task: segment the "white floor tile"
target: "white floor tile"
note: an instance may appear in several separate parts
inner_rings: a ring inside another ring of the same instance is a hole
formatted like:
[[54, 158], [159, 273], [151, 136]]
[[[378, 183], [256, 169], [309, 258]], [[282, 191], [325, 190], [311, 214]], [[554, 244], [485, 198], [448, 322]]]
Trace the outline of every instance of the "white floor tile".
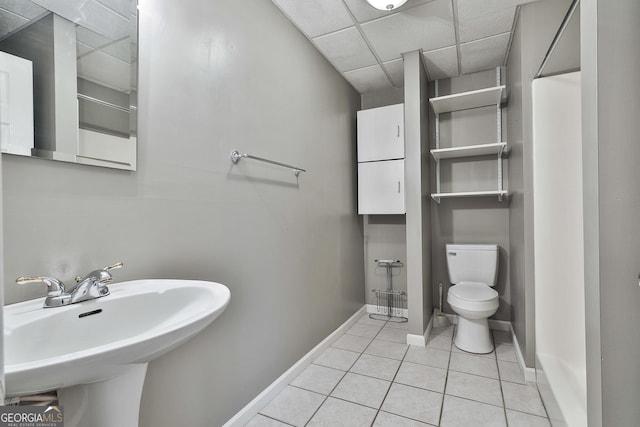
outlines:
[[373, 325], [377, 325], [384, 326], [386, 322], [387, 321], [375, 319], [370, 318], [368, 312], [361, 317], [358, 319], [357, 323], [361, 323]]
[[258, 414], [247, 423], [244, 427], [285, 427], [289, 425], [279, 421], [272, 419], [262, 415]]
[[325, 396], [305, 390], [299, 389], [295, 387], [288, 386], [268, 404], [259, 413], [275, 419], [296, 426], [304, 426], [307, 422], [320, 406], [325, 399]]
[[361, 353], [369, 344], [372, 340], [372, 338], [346, 334], [344, 334], [337, 340], [332, 345], [332, 347]]
[[402, 364], [395, 379], [395, 382], [425, 389], [441, 393], [444, 392], [447, 370], [404, 361]]
[[359, 353], [330, 347], [323, 352], [313, 363], [331, 368], [339, 369], [344, 371], [348, 371], [358, 358], [360, 354]]
[[251, 427], [314, 426], [341, 427], [367, 426], [380, 427], [454, 427], [459, 426], [512, 427], [552, 427], [540, 396], [537, 385], [526, 382], [518, 364], [511, 334], [503, 331], [492, 331], [496, 350], [490, 354], [478, 355], [460, 350], [451, 342], [456, 330], [453, 325], [433, 329], [426, 347], [406, 345], [407, 323], [394, 323], [371, 319], [365, 314], [348, 331], [340, 337], [253, 418], [246, 425]]
[[398, 360], [375, 356], [367, 354], [362, 354], [351, 369], [351, 372], [391, 381], [395, 377], [401, 362]]
[[291, 382], [291, 385], [328, 396], [345, 374], [345, 371], [338, 370], [317, 365], [311, 364], [299, 375]]
[[375, 337], [382, 328], [382, 325], [373, 325], [361, 323], [357, 323], [353, 326], [348, 330], [347, 330], [346, 334], [359, 336], [364, 337], [371, 338]]
[[494, 341], [496, 345], [501, 344], [513, 344], [513, 339], [512, 335], [510, 331], [506, 331], [494, 330], [491, 332], [493, 333]]
[[497, 379], [499, 378], [497, 364], [495, 358], [486, 358], [475, 355], [452, 352], [449, 369], [454, 371], [467, 373]]
[[388, 341], [374, 339], [367, 348], [364, 353], [368, 354], [400, 360], [402, 360], [409, 346], [406, 344], [397, 343]]
[[439, 420], [443, 395], [439, 393], [403, 385], [401, 384], [393, 383], [387, 396], [384, 401], [381, 409], [388, 412], [408, 418], [424, 422], [430, 424], [437, 425]]
[[447, 325], [449, 326], [439, 327], [433, 327], [430, 335], [440, 335], [453, 337], [455, 329], [455, 325]]
[[320, 408], [307, 425], [307, 426], [312, 427], [366, 427], [370, 426], [374, 419], [376, 414], [376, 410], [363, 406], [330, 397], [329, 397]]
[[452, 346], [452, 353], [456, 353], [463, 354], [480, 357], [492, 359], [496, 360], [496, 357], [495, 348], [492, 352], [488, 353], [471, 353], [463, 350], [457, 347], [456, 348], [455, 341]]
[[500, 374], [500, 378], [502, 381], [515, 382], [513, 383], [525, 384], [524, 375], [518, 363], [508, 362], [509, 361], [497, 360]]
[[517, 359], [513, 345], [501, 343], [496, 346], [495, 350], [497, 359], [517, 363]]
[[508, 409], [507, 408], [506, 413], [508, 422], [510, 426], [517, 427], [551, 427], [549, 420], [545, 418], [529, 414], [519, 412]]
[[411, 362], [440, 368], [447, 369], [451, 352], [442, 350], [426, 347], [414, 346], [410, 346], [404, 360]]
[[442, 334], [440, 335], [434, 335], [433, 333], [429, 336], [426, 347], [439, 349], [442, 350], [451, 351], [452, 340], [452, 336]]
[[444, 400], [442, 417], [440, 427], [468, 427], [472, 426], [495, 427], [506, 427], [505, 414], [503, 408], [478, 402], [447, 395], [445, 395]]
[[386, 412], [380, 411], [377, 416], [373, 425], [373, 427], [427, 427], [432, 425], [410, 419]]
[[505, 406], [507, 409], [511, 409], [539, 416], [546, 417], [547, 415], [536, 386], [534, 385], [525, 385], [506, 382], [502, 382], [502, 388], [504, 396]]
[[388, 321], [385, 326], [386, 327], [390, 328], [399, 329], [408, 330], [408, 322], [400, 322]]
[[402, 343], [407, 343], [407, 330], [402, 329], [392, 328], [385, 326], [381, 330], [375, 338], [378, 339], [395, 342]]
[[379, 409], [391, 383], [388, 381], [361, 375], [351, 373], [347, 373], [330, 395], [331, 396], [373, 408]]
[[503, 406], [503, 403], [499, 381], [494, 379], [453, 371], [449, 370], [445, 393], [451, 395], [490, 404], [497, 406]]

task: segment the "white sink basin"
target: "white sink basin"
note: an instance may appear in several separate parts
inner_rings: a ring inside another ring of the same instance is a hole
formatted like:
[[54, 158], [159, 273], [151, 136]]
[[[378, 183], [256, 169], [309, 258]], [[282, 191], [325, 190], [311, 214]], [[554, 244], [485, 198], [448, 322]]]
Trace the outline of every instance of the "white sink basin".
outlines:
[[131, 365], [143, 365], [146, 371], [146, 363], [174, 348], [202, 330], [224, 311], [230, 300], [230, 291], [225, 285], [212, 282], [181, 280], [139, 280], [108, 285], [112, 293], [105, 297], [57, 308], [43, 308], [43, 298], [10, 305], [4, 307], [4, 335], [6, 392], [9, 397], [97, 382], [124, 375]]

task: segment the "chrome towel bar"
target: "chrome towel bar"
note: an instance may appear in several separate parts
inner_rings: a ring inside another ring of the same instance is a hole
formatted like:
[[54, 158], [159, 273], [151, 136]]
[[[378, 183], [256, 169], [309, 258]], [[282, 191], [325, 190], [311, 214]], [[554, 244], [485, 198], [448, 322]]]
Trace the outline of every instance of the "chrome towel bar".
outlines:
[[239, 162], [241, 158], [246, 158], [260, 161], [291, 169], [293, 170], [295, 176], [298, 177], [301, 172], [306, 172], [306, 170], [301, 168], [279, 162], [274, 161], [259, 157], [248, 154], [241, 154], [235, 149], [230, 156], [231, 161], [235, 164]]

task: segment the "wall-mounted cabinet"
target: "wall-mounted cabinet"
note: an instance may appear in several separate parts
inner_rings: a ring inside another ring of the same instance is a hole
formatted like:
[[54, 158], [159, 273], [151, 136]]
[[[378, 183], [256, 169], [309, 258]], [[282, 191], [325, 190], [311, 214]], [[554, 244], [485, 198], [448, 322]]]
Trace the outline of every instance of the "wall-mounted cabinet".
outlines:
[[358, 162], [364, 162], [395, 159], [400, 159], [405, 157], [404, 137], [404, 103], [394, 105], [358, 111], [357, 114], [357, 154]]
[[358, 163], [358, 214], [402, 214], [406, 212], [405, 208], [404, 185], [404, 159], [394, 160]]
[[404, 185], [404, 159], [405, 155], [404, 132], [404, 103], [388, 106], [358, 111], [357, 116], [358, 142], [358, 214], [405, 214]]
[[[502, 140], [502, 133], [501, 104], [507, 99], [507, 88], [501, 84], [500, 68], [496, 68], [496, 86], [482, 89], [431, 98], [430, 102], [435, 114], [436, 147], [430, 151], [433, 158], [436, 163], [436, 192], [430, 195], [438, 204], [442, 198], [489, 196], [497, 197], [500, 202], [508, 193], [503, 187], [503, 173], [502, 160], [508, 149], [508, 144]], [[496, 128], [497, 142], [491, 143], [441, 148], [440, 143], [440, 114], [482, 107], [495, 106], [496, 110]], [[445, 160], [454, 161], [461, 158], [487, 156], [492, 156], [497, 160], [497, 175], [494, 189], [489, 189], [481, 191], [469, 191], [441, 192], [441, 161]], [[436, 96], [438, 89], [438, 84], [436, 80]]]

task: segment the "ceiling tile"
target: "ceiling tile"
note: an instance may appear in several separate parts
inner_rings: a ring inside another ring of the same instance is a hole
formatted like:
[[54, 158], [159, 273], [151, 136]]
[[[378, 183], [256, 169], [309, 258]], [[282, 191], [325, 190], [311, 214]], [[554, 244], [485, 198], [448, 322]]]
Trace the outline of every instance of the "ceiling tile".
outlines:
[[354, 26], [349, 28], [313, 39], [314, 43], [318, 48], [334, 65], [341, 72], [348, 71], [373, 65], [377, 63], [377, 61], [359, 32]]
[[453, 23], [453, 12], [450, 0], [435, 0], [435, 1], [383, 18], [365, 23], [361, 27], [372, 46], [382, 61], [388, 61], [400, 58], [401, 54], [419, 49], [427, 51], [449, 46], [455, 44], [455, 35]]
[[78, 41], [87, 45], [91, 47], [96, 48], [104, 46], [111, 42], [109, 39], [86, 28], [82, 27], [77, 27], [76, 32], [76, 36]]
[[[364, 0], [345, 0], [345, 2], [357, 20], [360, 23], [383, 17], [391, 14], [390, 12], [378, 10], [371, 6]], [[428, 2], [432, 0], [409, 0], [406, 4], [399, 8], [394, 10], [392, 13], [400, 12], [412, 7], [420, 5]]]
[[117, 40], [131, 32], [129, 17], [123, 17], [114, 11], [95, 1], [89, 0], [68, 0], [61, 2], [58, 0], [34, 0], [34, 3], [48, 9], [66, 19], [77, 24], [88, 28], [113, 40]]
[[48, 12], [47, 10], [37, 5], [30, 1], [26, 0], [2, 0], [0, 5], [0, 9], [4, 9], [22, 17], [29, 19], [33, 19]]
[[457, 7], [459, 19], [463, 20], [484, 15], [496, 13], [502, 10], [509, 9], [521, 4], [533, 2], [539, 0], [481, 0], [483, 1], [475, 0], [457, 0]]
[[435, 80], [458, 76], [458, 63], [457, 50], [456, 46], [452, 46], [446, 48], [423, 53], [430, 80]]
[[386, 70], [391, 79], [392, 83], [395, 87], [404, 87], [404, 63], [402, 58], [395, 60], [383, 63], [383, 66]]
[[467, 43], [461, 44], [461, 63], [462, 73], [465, 74], [491, 69], [503, 65], [510, 36], [510, 32]]
[[102, 51], [121, 60], [130, 64], [132, 55], [131, 50], [131, 43], [129, 38], [126, 38], [110, 44], [102, 49]]
[[368, 67], [343, 73], [344, 78], [360, 93], [365, 93], [371, 91], [389, 88], [393, 86], [379, 65], [374, 66]]
[[480, 39], [510, 31], [512, 27], [516, 9], [514, 6], [490, 13], [484, 12], [480, 15], [463, 18], [459, 15], [459, 37], [461, 43]]
[[0, 37], [3, 37], [12, 32], [15, 31], [29, 22], [28, 20], [20, 16], [8, 13], [0, 13]]
[[132, 10], [135, 6], [134, 0], [95, 0], [110, 9], [127, 18], [132, 12]]
[[346, 8], [342, 0], [272, 0], [294, 24], [304, 33], [311, 38], [315, 37], [345, 28], [349, 26], [353, 25], [353, 21]]
[[122, 92], [128, 92], [131, 87], [131, 70], [128, 62], [121, 61], [112, 56], [100, 51], [96, 51], [78, 59], [77, 63], [78, 77], [86, 79]]

